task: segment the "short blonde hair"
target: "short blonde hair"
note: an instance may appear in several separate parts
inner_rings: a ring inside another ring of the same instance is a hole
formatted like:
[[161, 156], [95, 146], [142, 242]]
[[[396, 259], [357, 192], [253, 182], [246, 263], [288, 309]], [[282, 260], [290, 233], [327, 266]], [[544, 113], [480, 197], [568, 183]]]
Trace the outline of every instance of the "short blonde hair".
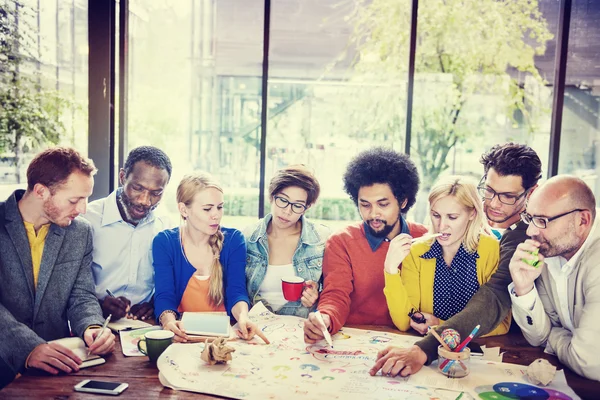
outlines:
[[460, 176], [448, 176], [440, 179], [433, 185], [428, 198], [430, 206], [440, 199], [447, 196], [452, 196], [471, 213], [474, 209], [476, 214], [474, 218], [468, 222], [466, 233], [462, 241], [467, 251], [473, 253], [477, 250], [480, 234], [488, 229], [488, 224], [483, 211], [482, 202], [477, 192], [476, 184], [468, 178]]
[[[183, 203], [186, 207], [190, 207], [196, 194], [208, 188], [213, 188], [218, 190], [223, 193], [222, 188], [210, 174], [200, 171], [185, 175], [180, 182], [177, 189], [176, 198], [178, 203]], [[220, 306], [224, 301], [223, 276], [223, 270], [220, 261], [220, 253], [222, 249], [224, 238], [220, 226], [216, 233], [211, 236], [209, 241], [214, 257], [210, 275], [209, 298], [211, 302], [214, 306]], [[183, 229], [180, 227], [180, 238], [182, 245], [182, 252], [184, 252], [183, 245]]]

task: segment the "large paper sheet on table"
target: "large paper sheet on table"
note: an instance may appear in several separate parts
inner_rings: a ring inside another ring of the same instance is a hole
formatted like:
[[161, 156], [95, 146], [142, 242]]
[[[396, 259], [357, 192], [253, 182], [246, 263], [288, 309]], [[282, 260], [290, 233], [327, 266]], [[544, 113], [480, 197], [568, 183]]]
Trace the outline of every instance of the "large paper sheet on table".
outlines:
[[[310, 345], [303, 342], [303, 318], [276, 315], [271, 313], [259, 303], [250, 310], [251, 318], [271, 341], [271, 345], [266, 345], [256, 338], [248, 342], [241, 341], [229, 342], [236, 350], [230, 363], [211, 366], [206, 364], [199, 358], [205, 344], [173, 344], [158, 359], [159, 379], [163, 385], [174, 389], [219, 395], [239, 399], [313, 399], [317, 398], [338, 399], [358, 398], [363, 399], [455, 399], [462, 393], [461, 399], [477, 398], [490, 399], [502, 399], [498, 394], [520, 394], [539, 389], [527, 384], [523, 376], [525, 367], [511, 364], [472, 360], [470, 376], [459, 379], [448, 379], [436, 370], [437, 362], [431, 366], [423, 368], [418, 374], [405, 378], [398, 377], [370, 376], [369, 370], [375, 362], [378, 351], [390, 345], [407, 347], [411, 345], [419, 338], [391, 333], [345, 328], [333, 337], [333, 350], [324, 342]], [[563, 374], [559, 373], [549, 390], [560, 399], [578, 398], [567, 385]]]

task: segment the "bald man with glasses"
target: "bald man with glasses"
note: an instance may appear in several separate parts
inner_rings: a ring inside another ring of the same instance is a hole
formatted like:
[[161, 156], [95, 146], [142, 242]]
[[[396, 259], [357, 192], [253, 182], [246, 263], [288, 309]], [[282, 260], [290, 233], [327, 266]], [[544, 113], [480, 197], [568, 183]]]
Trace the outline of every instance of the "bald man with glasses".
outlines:
[[596, 200], [590, 188], [581, 179], [571, 176], [557, 176], [548, 180], [531, 194], [525, 211], [521, 213], [521, 220], [528, 225], [526, 233], [530, 238], [517, 246], [509, 265], [509, 269], [513, 281], [508, 287], [512, 303], [513, 315], [528, 342], [534, 346], [545, 346], [545, 351], [558, 357], [560, 361], [578, 374], [590, 379], [600, 380], [600, 342], [598, 338], [600, 327], [600, 232], [596, 218]]

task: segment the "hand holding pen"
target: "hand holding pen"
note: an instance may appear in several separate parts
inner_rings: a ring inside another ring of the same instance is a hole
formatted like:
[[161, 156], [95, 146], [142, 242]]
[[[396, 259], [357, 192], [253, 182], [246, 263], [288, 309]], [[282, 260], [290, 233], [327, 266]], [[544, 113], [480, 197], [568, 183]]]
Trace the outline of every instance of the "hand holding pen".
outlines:
[[88, 356], [91, 354], [105, 354], [110, 352], [114, 349], [115, 343], [115, 338], [111, 331], [107, 327], [112, 315], [109, 315], [104, 322], [103, 326], [100, 329], [96, 328], [88, 328], [84, 333], [84, 340], [88, 347]]
[[124, 317], [129, 317], [130, 305], [131, 304], [130, 300], [122, 296], [116, 298], [113, 293], [108, 289], [106, 291], [108, 295], [104, 299], [101, 304], [104, 316], [111, 314], [114, 321], [118, 320]]
[[325, 339], [325, 330], [329, 334], [328, 329], [331, 324], [331, 321], [329, 315], [319, 313], [318, 317], [316, 312], [314, 312], [309, 314], [308, 318], [304, 322], [304, 341], [307, 343], [315, 343], [321, 340]]

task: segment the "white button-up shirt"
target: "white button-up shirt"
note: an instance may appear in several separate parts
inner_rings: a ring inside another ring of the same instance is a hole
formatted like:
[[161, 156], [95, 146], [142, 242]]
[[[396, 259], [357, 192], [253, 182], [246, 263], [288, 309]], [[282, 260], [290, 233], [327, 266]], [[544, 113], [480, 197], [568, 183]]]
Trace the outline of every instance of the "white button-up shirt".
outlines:
[[93, 226], [93, 257], [92, 270], [95, 282], [95, 289], [97, 298], [102, 299], [107, 296], [107, 288], [117, 297], [123, 296], [129, 299], [132, 305], [149, 301], [154, 293], [154, 274], [152, 252], [152, 241], [158, 232], [171, 227], [167, 219], [158, 217], [152, 212], [136, 226], [130, 224], [124, 221], [117, 206], [117, 191], [113, 191], [108, 197], [90, 203], [84, 216]]
[[[588, 236], [580, 248], [568, 262], [563, 256], [548, 257], [544, 260], [547, 266], [549, 275], [556, 288], [558, 295], [556, 299], [555, 308], [562, 326], [572, 332], [574, 331], [573, 319], [570, 310], [569, 299], [572, 299], [568, 291], [568, 283], [569, 277], [573, 272], [582, 253], [589, 243], [589, 239], [593, 236], [599, 220], [597, 219], [593, 225], [591, 230]], [[514, 282], [508, 286], [513, 304], [530, 311], [534, 310], [536, 302], [541, 300], [536, 288], [525, 295], [517, 297], [514, 291]], [[533, 317], [541, 318], [543, 315], [534, 315]], [[543, 306], [536, 309], [543, 311]]]

